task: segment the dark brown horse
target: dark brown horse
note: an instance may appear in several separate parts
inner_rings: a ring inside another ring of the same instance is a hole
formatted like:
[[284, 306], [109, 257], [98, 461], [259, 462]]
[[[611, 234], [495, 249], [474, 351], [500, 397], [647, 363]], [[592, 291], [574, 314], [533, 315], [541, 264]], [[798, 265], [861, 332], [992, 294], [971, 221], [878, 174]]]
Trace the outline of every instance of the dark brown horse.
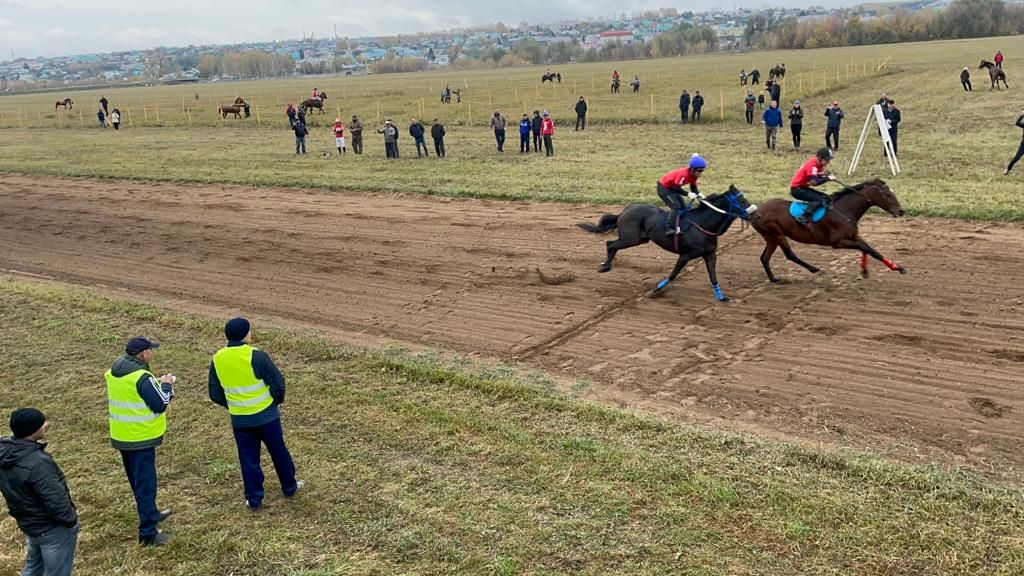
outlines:
[[770, 260], [777, 248], [781, 247], [787, 259], [814, 273], [819, 273], [819, 269], [801, 260], [792, 249], [788, 239], [802, 243], [829, 246], [835, 249], [849, 249], [861, 251], [862, 255], [860, 262], [863, 277], [868, 276], [867, 259], [869, 255], [885, 264], [891, 270], [907, 273], [905, 268], [883, 256], [864, 241], [859, 235], [858, 222], [871, 206], [877, 206], [895, 217], [904, 216], [904, 211], [895, 195], [884, 181], [876, 179], [843, 189], [834, 195], [832, 205], [821, 221], [805, 226], [790, 215], [791, 200], [778, 198], [764, 202], [750, 217], [751, 224], [764, 238], [766, 245], [760, 259], [771, 283], [779, 282], [770, 268]]
[[999, 86], [1000, 79], [1004, 85], [1008, 90], [1008, 86], [1006, 82], [1006, 75], [1002, 68], [988, 61], [983, 59], [979, 65], [979, 69], [986, 68], [990, 76], [991, 85], [990, 90], [995, 89], [1001, 89]]
[[786, 70], [784, 64], [774, 67], [769, 70], [769, 80], [784, 79], [785, 74]]
[[222, 118], [226, 118], [227, 114], [234, 114], [235, 118], [240, 119], [242, 115], [240, 115], [244, 110], [245, 117], [250, 118], [250, 108], [249, 104], [243, 102], [241, 106], [237, 105], [225, 106], [221, 106], [218, 111], [222, 114]]
[[320, 114], [324, 114], [324, 105], [327, 98], [326, 92], [321, 92], [319, 99], [310, 98], [303, 101], [299, 106], [307, 111], [315, 108], [319, 110]]
[[55, 110], [58, 108], [64, 108], [65, 110], [69, 110], [73, 108], [73, 101], [69, 98], [65, 98], [65, 99], [57, 101], [55, 105]]

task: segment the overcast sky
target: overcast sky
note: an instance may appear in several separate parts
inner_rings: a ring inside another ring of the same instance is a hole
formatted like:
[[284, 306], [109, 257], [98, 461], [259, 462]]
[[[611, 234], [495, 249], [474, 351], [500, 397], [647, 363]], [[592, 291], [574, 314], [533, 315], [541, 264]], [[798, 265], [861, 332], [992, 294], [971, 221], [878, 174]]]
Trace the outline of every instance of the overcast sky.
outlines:
[[548, 22], [564, 19], [603, 16], [669, 6], [697, 11], [738, 6], [840, 4], [844, 0], [793, 0], [699, 1], [693, 0], [523, 0], [494, 2], [463, 0], [177, 0], [154, 2], [146, 0], [0, 0], [0, 61], [16, 57], [50, 56], [149, 48], [159, 46], [177, 46], [291, 39], [314, 33], [317, 37], [332, 36], [336, 24], [338, 36], [369, 36], [432, 31], [501, 21], [511, 25], [521, 21]]

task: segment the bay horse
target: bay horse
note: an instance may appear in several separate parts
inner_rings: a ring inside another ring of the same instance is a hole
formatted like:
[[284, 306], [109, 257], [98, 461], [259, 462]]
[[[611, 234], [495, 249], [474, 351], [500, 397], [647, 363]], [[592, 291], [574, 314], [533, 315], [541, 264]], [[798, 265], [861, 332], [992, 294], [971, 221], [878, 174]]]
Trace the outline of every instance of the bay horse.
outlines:
[[305, 109], [307, 112], [312, 109], [318, 109], [320, 114], [324, 114], [324, 104], [327, 98], [326, 92], [321, 92], [319, 99], [310, 98], [303, 101], [300, 105], [300, 107]]
[[556, 77], [557, 77], [556, 73], [550, 72], [552, 73], [543, 73], [541, 80], [542, 84], [548, 82], [555, 83]]
[[991, 85], [990, 90], [995, 89], [1001, 89], [999, 86], [1000, 79], [1004, 85], [1008, 90], [1008, 86], [1006, 82], [1006, 75], [1002, 68], [989, 61], [982, 59], [979, 66], [979, 69], [986, 68], [990, 76]]
[[618, 229], [618, 239], [606, 242], [607, 257], [597, 270], [602, 273], [610, 271], [617, 251], [641, 245], [651, 241], [665, 250], [677, 254], [678, 258], [670, 275], [657, 283], [653, 294], [658, 294], [674, 281], [688, 262], [698, 257], [703, 257], [717, 301], [729, 301], [722, 292], [718, 283], [716, 269], [718, 237], [726, 232], [735, 219], [748, 219], [748, 213], [755, 209], [735, 186], [731, 186], [727, 192], [706, 197], [699, 207], [675, 217], [682, 232], [677, 235], [669, 235], [667, 227], [668, 219], [673, 218], [674, 212], [663, 210], [651, 204], [633, 204], [628, 206], [618, 215], [606, 214], [600, 218], [598, 224], [584, 223], [576, 224], [580, 229], [597, 234], [605, 234]]
[[867, 257], [870, 256], [880, 261], [891, 270], [905, 274], [909, 270], [883, 256], [864, 241], [859, 234], [858, 223], [871, 206], [877, 206], [894, 217], [904, 216], [904, 211], [895, 195], [883, 180], [874, 179], [844, 189], [832, 196], [833, 200], [831, 207], [819, 222], [808, 225], [801, 224], [790, 214], [791, 200], [778, 198], [765, 201], [750, 217], [751, 226], [765, 239], [766, 247], [759, 258], [771, 283], [779, 282], [771, 270], [770, 260], [777, 248], [781, 247], [786, 258], [813, 273], [819, 273], [819, 269], [801, 260], [791, 248], [788, 239], [807, 244], [829, 246], [835, 249], [852, 249], [862, 252], [860, 262], [862, 277], [868, 277]]
[[240, 119], [241, 117], [240, 113], [244, 111], [246, 119], [250, 117], [250, 104], [242, 102], [244, 103], [240, 106], [236, 104], [228, 106], [221, 106], [218, 111], [222, 114], [222, 118], [226, 118], [227, 114], [234, 114], [236, 119]]
[[769, 80], [784, 79], [785, 74], [786, 70], [784, 64], [783, 65], [775, 66], [769, 70]]
[[58, 100], [55, 105], [55, 110], [58, 108], [64, 108], [65, 110], [69, 110], [73, 108], [73, 101], [69, 98], [65, 98], [62, 100]]

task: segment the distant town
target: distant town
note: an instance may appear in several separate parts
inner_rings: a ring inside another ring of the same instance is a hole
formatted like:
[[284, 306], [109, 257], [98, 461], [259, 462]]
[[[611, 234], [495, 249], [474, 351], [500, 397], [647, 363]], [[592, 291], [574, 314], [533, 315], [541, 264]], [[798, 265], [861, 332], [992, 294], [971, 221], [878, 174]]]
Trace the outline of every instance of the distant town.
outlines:
[[[861, 7], [830, 10], [818, 7], [804, 9], [740, 10], [733, 12], [691, 13], [668, 8], [603, 19], [571, 20], [539, 24], [524, 22], [514, 25], [499, 24], [459, 30], [384, 37], [350, 38], [313, 38], [225, 45], [173, 47], [44, 58], [18, 58], [0, 63], [0, 87], [4, 92], [69, 86], [145, 82], [177, 83], [310, 74], [361, 74], [471, 66], [486, 62], [496, 65], [536, 64], [538, 59], [518, 56], [532, 49], [550, 65], [574, 61], [598, 61], [611, 45], [617, 48], [616, 57], [630, 57], [632, 46], [650, 44], [657, 36], [678, 29], [697, 29], [714, 34], [708, 43], [715, 50], [742, 50], [757, 21], [791, 19], [801, 23], [823, 19], [837, 15], [855, 14], [863, 21], [884, 17], [882, 5], [866, 5]], [[898, 4], [903, 11], [942, 8], [948, 0], [930, 0]]]

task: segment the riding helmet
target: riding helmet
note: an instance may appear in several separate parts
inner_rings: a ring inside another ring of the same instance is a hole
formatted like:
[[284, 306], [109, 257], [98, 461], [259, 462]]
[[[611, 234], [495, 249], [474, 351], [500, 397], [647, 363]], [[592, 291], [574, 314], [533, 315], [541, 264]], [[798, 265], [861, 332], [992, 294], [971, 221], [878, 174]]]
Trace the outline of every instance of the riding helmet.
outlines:
[[816, 157], [823, 160], [831, 160], [834, 158], [833, 151], [829, 148], [825, 147], [818, 150], [816, 154]]
[[701, 157], [699, 153], [694, 153], [691, 158], [687, 166], [692, 169], [698, 169], [702, 170], [707, 168], [707, 163], [705, 159]]

